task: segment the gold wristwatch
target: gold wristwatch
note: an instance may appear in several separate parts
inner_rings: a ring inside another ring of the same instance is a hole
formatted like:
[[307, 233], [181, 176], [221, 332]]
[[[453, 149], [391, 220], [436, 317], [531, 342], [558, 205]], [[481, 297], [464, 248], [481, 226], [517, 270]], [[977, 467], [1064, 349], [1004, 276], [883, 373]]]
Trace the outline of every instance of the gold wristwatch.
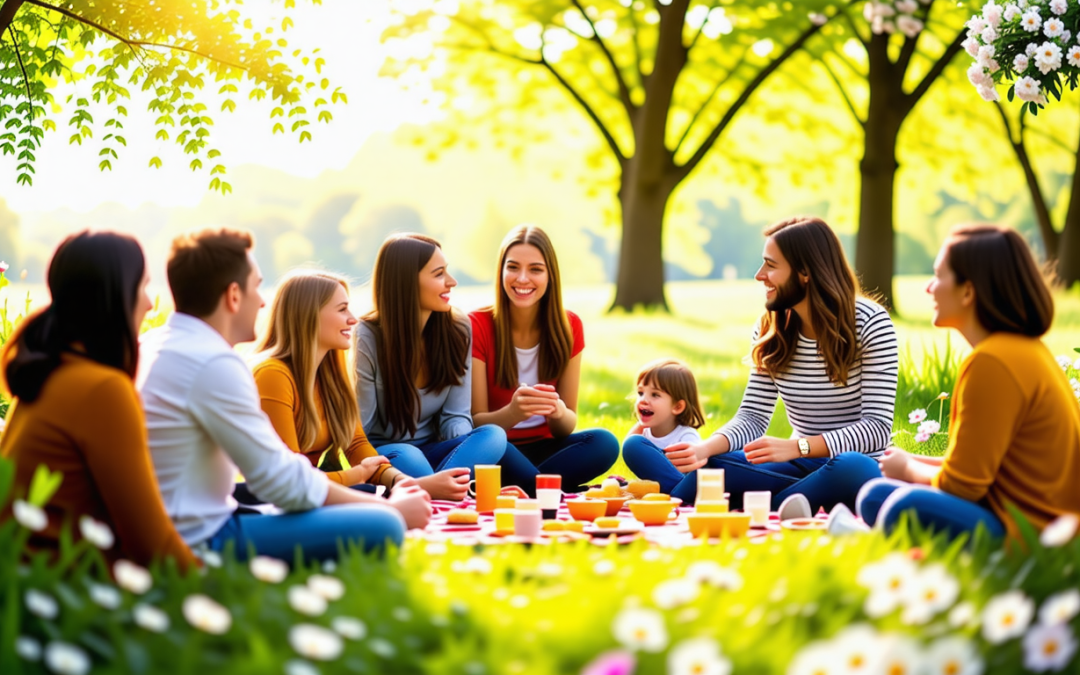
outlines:
[[799, 438], [797, 441], [798, 448], [800, 453], [800, 456], [804, 457], [808, 457], [811, 449], [808, 439], [804, 438]]

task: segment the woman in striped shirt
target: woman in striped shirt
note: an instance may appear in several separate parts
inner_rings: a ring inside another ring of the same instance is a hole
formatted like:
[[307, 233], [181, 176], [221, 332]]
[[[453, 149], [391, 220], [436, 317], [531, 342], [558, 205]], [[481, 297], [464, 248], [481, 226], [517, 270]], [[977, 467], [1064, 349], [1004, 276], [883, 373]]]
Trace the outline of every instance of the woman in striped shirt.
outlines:
[[[752, 371], [737, 415], [701, 444], [678, 443], [658, 451], [624, 453], [624, 460], [636, 475], [660, 481], [662, 489], [685, 500], [695, 498], [697, 468], [723, 468], [733, 508], [740, 508], [744, 491], [771, 490], [774, 508], [791, 494], [805, 494], [813, 510], [853, 501], [853, 488], [878, 475], [873, 464], [851, 459], [860, 455], [879, 457], [890, 442], [895, 401], [898, 359], [894, 327], [885, 308], [859, 294], [859, 286], [834, 232], [821, 219], [798, 217], [778, 222], [765, 231], [764, 262], [755, 278], [766, 286], [766, 311], [753, 333]], [[795, 436], [789, 439], [765, 436], [779, 397], [784, 403]]]

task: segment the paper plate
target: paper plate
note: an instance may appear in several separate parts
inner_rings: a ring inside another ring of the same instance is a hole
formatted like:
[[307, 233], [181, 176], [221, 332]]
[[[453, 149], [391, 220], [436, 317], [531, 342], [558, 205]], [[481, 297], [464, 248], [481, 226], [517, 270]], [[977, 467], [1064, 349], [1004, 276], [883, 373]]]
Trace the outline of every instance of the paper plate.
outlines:
[[827, 529], [827, 524], [825, 520], [814, 518], [797, 518], [782, 521], [781, 525], [784, 529], [795, 530], [823, 530]]

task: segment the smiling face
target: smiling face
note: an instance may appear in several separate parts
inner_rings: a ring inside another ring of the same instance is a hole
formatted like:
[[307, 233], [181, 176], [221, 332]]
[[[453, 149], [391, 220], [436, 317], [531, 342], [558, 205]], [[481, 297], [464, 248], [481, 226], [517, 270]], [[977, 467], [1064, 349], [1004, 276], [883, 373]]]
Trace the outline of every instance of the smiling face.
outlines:
[[957, 284], [956, 276], [948, 261], [949, 242], [947, 241], [942, 247], [934, 263], [934, 274], [925, 291], [932, 296], [934, 304], [933, 325], [940, 327], [960, 328], [974, 311], [974, 292], [970, 282]]
[[349, 297], [343, 285], [338, 285], [329, 301], [322, 308], [319, 313], [318, 345], [321, 350], [346, 350], [350, 349], [353, 327], [359, 322], [349, 309]]
[[754, 278], [763, 283], [766, 290], [766, 310], [779, 312], [794, 308], [798, 304], [806, 297], [806, 283], [792, 268], [781, 252], [773, 237], [766, 237], [763, 253], [763, 263]]
[[250, 271], [245, 285], [240, 295], [239, 306], [234, 324], [236, 333], [234, 337], [238, 343], [254, 341], [256, 337], [255, 326], [259, 310], [266, 305], [259, 288], [263, 280], [259, 267], [251, 251], [247, 252], [250, 267]]
[[447, 270], [447, 263], [441, 248], [436, 248], [427, 264], [419, 274], [419, 303], [421, 312], [447, 312], [451, 310], [450, 299], [450, 290], [458, 284]]
[[660, 432], [658, 435], [665, 435], [671, 431], [676, 424], [676, 417], [686, 409], [686, 401], [675, 402], [669, 394], [651, 385], [639, 382], [637, 388], [637, 395], [635, 409], [637, 417], [642, 426]]
[[548, 268], [542, 252], [536, 247], [530, 244], [517, 244], [508, 249], [503, 261], [502, 272], [503, 289], [513, 307], [523, 308], [536, 306], [544, 296], [548, 287]]

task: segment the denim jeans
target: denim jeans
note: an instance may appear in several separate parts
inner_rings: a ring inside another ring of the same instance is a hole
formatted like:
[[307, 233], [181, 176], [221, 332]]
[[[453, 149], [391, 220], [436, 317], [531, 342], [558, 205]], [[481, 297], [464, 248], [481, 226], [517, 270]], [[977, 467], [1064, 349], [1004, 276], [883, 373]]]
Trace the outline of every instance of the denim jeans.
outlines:
[[506, 434], [504, 430], [494, 425], [483, 425], [464, 435], [444, 441], [422, 442], [416, 445], [407, 443], [388, 443], [376, 447], [379, 453], [389, 459], [392, 466], [411, 477], [423, 477], [449, 468], [467, 468], [471, 471], [475, 465], [498, 464], [507, 450]]
[[562, 489], [567, 492], [577, 492], [585, 484], [605, 474], [617, 461], [619, 454], [619, 442], [613, 434], [603, 429], [591, 429], [575, 433], [562, 438], [551, 438], [528, 443], [522, 443], [515, 445], [526, 460], [536, 467], [537, 473], [562, 475]]
[[[854, 509], [859, 488], [870, 480], [882, 476], [876, 460], [859, 453], [844, 453], [833, 458], [802, 458], [786, 462], [750, 464], [741, 450], [710, 457], [706, 466], [725, 469], [725, 485], [730, 494], [730, 509], [742, 509], [743, 492], [769, 490], [772, 494], [772, 508], [776, 509], [790, 495], [800, 493], [806, 497], [815, 513], [819, 507], [830, 511], [838, 502]], [[662, 491], [689, 503], [696, 498], [697, 471], [684, 474], [674, 467], [661, 449], [643, 436], [635, 435], [625, 440], [623, 448], [624, 460], [637, 477], [659, 481]]]
[[907, 512], [915, 516], [920, 524], [938, 531], [944, 531], [952, 538], [964, 533], [973, 533], [979, 525], [983, 525], [992, 537], [999, 538], [1006, 535], [1005, 526], [999, 518], [986, 507], [929, 486], [912, 484], [897, 480], [882, 478], [867, 483], [858, 494], [856, 512], [867, 524], [880, 526], [886, 533], [892, 532], [899, 522], [901, 514]]
[[228, 542], [233, 542], [238, 559], [247, 559], [251, 545], [256, 553], [292, 562], [298, 547], [305, 561], [337, 559], [339, 543], [357, 543], [365, 551], [383, 549], [388, 543], [399, 547], [404, 540], [405, 524], [400, 514], [392, 507], [374, 504], [340, 504], [280, 515], [235, 514], [206, 542], [211, 550], [222, 552]]

